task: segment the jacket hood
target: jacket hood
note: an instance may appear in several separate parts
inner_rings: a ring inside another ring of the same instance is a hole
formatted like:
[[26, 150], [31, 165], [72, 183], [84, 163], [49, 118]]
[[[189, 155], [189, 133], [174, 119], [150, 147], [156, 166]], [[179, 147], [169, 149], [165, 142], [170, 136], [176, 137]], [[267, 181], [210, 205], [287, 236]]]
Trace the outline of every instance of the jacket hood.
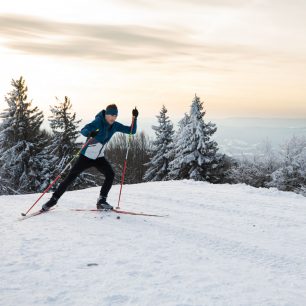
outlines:
[[101, 120], [103, 124], [105, 124], [109, 125], [109, 124], [105, 119], [105, 110], [100, 111], [98, 114], [97, 114], [95, 118]]

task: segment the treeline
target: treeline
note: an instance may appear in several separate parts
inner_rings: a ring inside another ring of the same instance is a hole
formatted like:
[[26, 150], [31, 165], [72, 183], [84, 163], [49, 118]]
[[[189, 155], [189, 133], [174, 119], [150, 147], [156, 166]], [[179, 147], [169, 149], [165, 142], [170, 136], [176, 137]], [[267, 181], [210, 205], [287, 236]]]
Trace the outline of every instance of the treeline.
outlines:
[[[76, 117], [76, 113], [72, 111], [72, 104], [67, 95], [62, 101], [56, 98], [55, 103], [50, 106], [51, 116], [47, 117], [50, 127], [47, 131], [42, 125], [45, 115], [28, 98], [28, 90], [24, 78], [11, 81], [12, 89], [5, 97], [5, 102], [7, 106], [0, 115], [0, 194], [20, 194], [41, 192], [45, 190], [54, 179], [67, 165], [80, 150], [82, 143], [78, 142], [80, 121]], [[149, 161], [149, 154], [151, 143], [150, 139], [142, 132], [135, 135], [132, 139], [125, 182], [130, 183], [141, 182], [145, 172], [145, 163]], [[124, 159], [126, 153], [127, 139], [125, 134], [117, 134], [108, 145], [107, 155], [116, 172], [115, 183], [120, 182]], [[68, 189], [72, 190], [101, 185], [104, 179], [100, 172], [92, 168], [80, 175]], [[54, 191], [60, 181], [52, 187]]]
[[156, 137], [153, 143], [153, 148], [150, 154], [150, 161], [145, 165], [149, 168], [145, 171], [144, 181], [155, 181], [176, 179], [185, 179], [204, 180], [213, 183], [223, 183], [227, 182], [227, 172], [231, 164], [231, 159], [224, 154], [218, 152], [218, 144], [212, 137], [217, 129], [216, 125], [211, 122], [206, 122], [205, 117], [205, 112], [203, 109], [203, 102], [195, 95], [191, 105], [189, 113], [185, 113], [183, 118], [179, 121], [177, 131], [174, 132], [172, 123], [167, 114], [167, 110], [164, 105], [157, 117], [158, 125], [152, 127], [155, 131]]
[[196, 95], [192, 102], [189, 113], [185, 115], [179, 122], [177, 131], [173, 132], [173, 126], [167, 114], [167, 110], [164, 105], [157, 117], [158, 125], [153, 127], [156, 135], [150, 155], [150, 161], [146, 164], [147, 168], [144, 177], [144, 181], [155, 181], [177, 179], [190, 179], [207, 181], [213, 183], [228, 183], [232, 184], [243, 183], [256, 187], [274, 187], [283, 191], [292, 191], [306, 196], [306, 137], [293, 137], [281, 145], [278, 151], [272, 148], [271, 143], [266, 142], [261, 151], [253, 155], [246, 155], [234, 158], [218, 152], [218, 146], [212, 137], [217, 129], [216, 125], [210, 122], [206, 123], [203, 103]]
[[[268, 143], [261, 153], [252, 157], [246, 156], [240, 159], [236, 159], [219, 152], [218, 143], [212, 138], [217, 130], [216, 124], [206, 120], [203, 103], [196, 94], [192, 101], [189, 112], [184, 114], [175, 131], [164, 105], [157, 116], [157, 125], [152, 127], [156, 133], [153, 141], [144, 132], [138, 133], [132, 139], [128, 159], [125, 183], [136, 183], [154, 181], [190, 179], [206, 181], [213, 183], [244, 183], [257, 187], [275, 187], [281, 190], [292, 191], [306, 195], [306, 139], [294, 137], [281, 147], [280, 151], [276, 153]], [[0, 115], [0, 194], [18, 194], [42, 192], [78, 152], [82, 144], [78, 142], [80, 120], [76, 119], [76, 114], [72, 109], [72, 103], [67, 96], [62, 100], [56, 99], [50, 108], [51, 116], [47, 118], [50, 125], [50, 131], [41, 127], [45, 116], [37, 107], [33, 106], [27, 95], [28, 90], [24, 78], [20, 78], [11, 82], [12, 90], [6, 95], [5, 100], [7, 107]], [[116, 134], [109, 143], [106, 152], [106, 157], [111, 162], [116, 174], [114, 183], [120, 183], [124, 157], [125, 159], [128, 137], [123, 134]], [[104, 177], [94, 169], [90, 169], [77, 178], [69, 190], [101, 185]]]
[[244, 183], [256, 187], [274, 187], [283, 191], [292, 191], [306, 196], [306, 137], [302, 136], [298, 137], [294, 136], [281, 144], [278, 150], [272, 148], [271, 143], [269, 142], [264, 143], [261, 149], [258, 153], [251, 156], [243, 156], [232, 165], [230, 173], [230, 183]]
[[[19, 194], [40, 192], [44, 190], [50, 183], [64, 168], [76, 153], [79, 149], [80, 145], [76, 140], [79, 135], [78, 126], [80, 121], [76, 119], [76, 115], [72, 110], [72, 105], [68, 97], [65, 97], [63, 101], [57, 100], [55, 104], [50, 107], [51, 115], [48, 119], [52, 131], [50, 132], [42, 128], [44, 117], [43, 113], [36, 107], [32, 105], [32, 101], [28, 99], [28, 89], [23, 78], [11, 81], [12, 89], [6, 96], [5, 100], [7, 107], [0, 115], [1, 120], [0, 129], [0, 194]], [[74, 189], [87, 187], [96, 185], [95, 178], [91, 173], [84, 173], [75, 181], [72, 187]]]

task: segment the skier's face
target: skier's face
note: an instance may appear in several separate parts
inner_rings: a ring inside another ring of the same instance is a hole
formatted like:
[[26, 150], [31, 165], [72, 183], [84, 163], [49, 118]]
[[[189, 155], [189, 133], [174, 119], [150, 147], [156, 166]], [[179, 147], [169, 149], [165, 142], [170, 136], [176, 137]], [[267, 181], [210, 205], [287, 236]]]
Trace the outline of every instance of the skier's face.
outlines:
[[109, 115], [105, 115], [105, 118], [107, 122], [111, 125], [116, 121], [117, 117], [117, 115], [111, 115], [107, 114]]

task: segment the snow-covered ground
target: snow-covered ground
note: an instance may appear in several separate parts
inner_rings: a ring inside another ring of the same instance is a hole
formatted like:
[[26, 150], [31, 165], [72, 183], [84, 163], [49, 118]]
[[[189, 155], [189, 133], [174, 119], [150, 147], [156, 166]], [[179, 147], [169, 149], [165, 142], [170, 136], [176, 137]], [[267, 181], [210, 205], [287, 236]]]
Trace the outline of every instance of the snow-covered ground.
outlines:
[[[39, 195], [0, 196], [1, 215], [0, 258], [0, 306], [22, 305], [161, 305], [306, 305], [306, 198], [296, 194], [283, 192], [272, 189], [258, 189], [244, 185], [214, 185], [204, 182], [184, 181], [149, 183], [123, 186], [122, 209], [152, 213], [170, 214], [164, 218], [122, 215], [119, 221], [114, 213], [88, 212], [74, 212], [70, 208], [94, 208], [99, 188], [94, 188], [66, 193], [61, 199], [57, 208], [51, 212], [22, 221], [17, 220]], [[119, 186], [114, 186], [109, 197], [111, 204], [117, 201]]]

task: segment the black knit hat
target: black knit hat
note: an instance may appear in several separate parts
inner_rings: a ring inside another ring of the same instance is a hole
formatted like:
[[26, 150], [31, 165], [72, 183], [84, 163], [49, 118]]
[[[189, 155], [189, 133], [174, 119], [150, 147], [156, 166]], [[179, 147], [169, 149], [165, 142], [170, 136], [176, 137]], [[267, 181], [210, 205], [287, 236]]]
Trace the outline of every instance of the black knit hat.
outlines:
[[111, 104], [107, 106], [106, 109], [106, 113], [104, 114], [109, 115], [114, 115], [112, 116], [116, 115], [117, 117], [118, 113], [118, 109], [116, 105], [115, 104]]

